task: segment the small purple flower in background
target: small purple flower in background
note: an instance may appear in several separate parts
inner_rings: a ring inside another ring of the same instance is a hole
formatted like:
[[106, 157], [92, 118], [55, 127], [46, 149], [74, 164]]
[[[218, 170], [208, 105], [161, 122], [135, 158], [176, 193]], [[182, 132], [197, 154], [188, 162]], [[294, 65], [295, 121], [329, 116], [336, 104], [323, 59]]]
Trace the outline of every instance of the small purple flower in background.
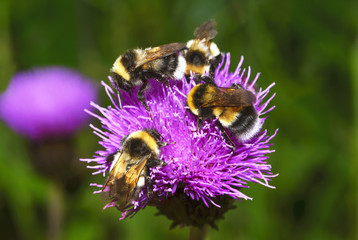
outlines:
[[87, 78], [78, 72], [62, 67], [48, 67], [46, 68], [37, 68], [30, 70], [17, 73], [11, 81], [6, 91], [0, 95], [0, 118], [10, 126], [14, 131], [31, 139], [44, 139], [42, 138], [65, 136], [75, 132], [89, 120], [88, 115], [82, 110], [86, 108], [91, 100], [96, 99], [96, 89], [93, 83]]
[[58, 180], [62, 182], [75, 178], [79, 173], [77, 164], [73, 160], [76, 158], [73, 150], [73, 142], [72, 138], [79, 129], [90, 120], [88, 116], [83, 109], [88, 107], [91, 100], [96, 99], [97, 92], [97, 88], [91, 80], [78, 72], [64, 67], [43, 67], [17, 73], [12, 79], [6, 91], [0, 95], [0, 118], [11, 128], [19, 134], [26, 138], [31, 161], [39, 173], [44, 175], [48, 178]]
[[[211, 120], [204, 120], [201, 129], [197, 132], [197, 119], [188, 109], [186, 102], [187, 95], [195, 85], [194, 80], [188, 84], [184, 77], [182, 81], [171, 81], [169, 85], [164, 85], [153, 80], [149, 82], [150, 87], [146, 92], [146, 100], [151, 111], [152, 119], [137, 99], [124, 92], [120, 92], [121, 102], [117, 98], [117, 93], [110, 87], [103, 83], [105, 89], [113, 104], [107, 108], [101, 107], [94, 103], [91, 104], [99, 110], [103, 116], [88, 112], [101, 121], [102, 129], [92, 126], [94, 133], [101, 137], [100, 143], [105, 149], [97, 151], [93, 159], [82, 159], [90, 163], [96, 163], [87, 167], [95, 169], [94, 174], [102, 174], [106, 176], [113, 162], [107, 161], [108, 157], [119, 151], [121, 147], [120, 142], [123, 136], [138, 130], [149, 128], [156, 129], [163, 137], [165, 142], [175, 142], [161, 148], [160, 157], [167, 165], [151, 168], [151, 177], [153, 184], [153, 195], [148, 195], [144, 187], [138, 197], [124, 211], [121, 219], [132, 216], [147, 205], [156, 206], [162, 214], [173, 220], [173, 225], [189, 225], [201, 227], [206, 224], [215, 225], [215, 220], [222, 217], [223, 213], [232, 207], [232, 199], [252, 199], [242, 192], [242, 188], [248, 188], [248, 182], [258, 183], [271, 188], [275, 188], [268, 183], [276, 175], [271, 173], [271, 167], [267, 162], [268, 154], [274, 151], [269, 149], [271, 145], [270, 140], [277, 134], [268, 135], [266, 130], [262, 130], [247, 142], [241, 143], [231, 134], [227, 132], [236, 145], [235, 153], [222, 136], [216, 123], [217, 119]], [[265, 109], [275, 94], [268, 99], [264, 100], [273, 84], [264, 90], [260, 89], [256, 90], [255, 84], [258, 78], [259, 74], [250, 82], [250, 68], [245, 76], [245, 69], [241, 69], [242, 59], [234, 73], [229, 72], [230, 60], [230, 54], [226, 55], [226, 63], [219, 66], [215, 73], [215, 83], [220, 87], [230, 87], [233, 83], [237, 83], [245, 89], [252, 91], [256, 96], [257, 100], [254, 105], [260, 117], [259, 122], [263, 125], [266, 118], [265, 114], [274, 108]], [[113, 200], [103, 208], [115, 207], [117, 202]], [[103, 184], [91, 184], [101, 189], [95, 192], [100, 194]]]

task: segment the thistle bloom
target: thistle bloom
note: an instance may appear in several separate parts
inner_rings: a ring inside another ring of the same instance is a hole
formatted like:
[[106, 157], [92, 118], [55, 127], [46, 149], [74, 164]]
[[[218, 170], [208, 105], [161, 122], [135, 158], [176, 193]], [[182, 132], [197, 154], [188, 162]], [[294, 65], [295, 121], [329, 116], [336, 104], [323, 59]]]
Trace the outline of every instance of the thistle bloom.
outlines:
[[8, 88], [4, 93], [0, 95], [0, 118], [10, 126], [14, 131], [33, 140], [54, 137], [65, 136], [71, 134], [88, 121], [88, 114], [84, 113], [83, 109], [87, 107], [90, 101], [96, 98], [96, 89], [93, 83], [89, 79], [77, 72], [63, 67], [50, 67], [46, 68], [36, 68], [32, 70], [17, 73], [12, 79]]
[[[235, 153], [222, 136], [217, 124], [217, 119], [204, 121], [201, 129], [197, 131], [197, 118], [186, 108], [186, 96], [195, 85], [194, 81], [188, 83], [183, 77], [183, 81], [172, 81], [168, 86], [153, 80], [148, 84], [152, 87], [146, 91], [146, 100], [151, 111], [152, 119], [136, 98], [125, 92], [121, 92], [121, 101], [117, 100], [117, 93], [113, 91], [111, 87], [103, 83], [108, 95], [112, 101], [113, 105], [106, 108], [91, 103], [103, 116], [88, 112], [101, 121], [102, 129], [92, 126], [95, 132], [101, 139], [99, 143], [105, 148], [97, 152], [93, 159], [82, 159], [90, 163], [96, 163], [87, 167], [95, 169], [94, 174], [100, 174], [107, 175], [112, 163], [107, 161], [108, 156], [120, 150], [120, 141], [122, 137], [132, 132], [147, 128], [155, 128], [163, 137], [165, 142], [174, 142], [161, 148], [160, 157], [167, 165], [151, 169], [151, 178], [153, 182], [153, 194], [148, 196], [143, 188], [138, 198], [122, 213], [122, 219], [133, 215], [141, 209], [148, 205], [158, 206], [159, 211], [174, 220], [174, 224], [192, 225], [201, 227], [205, 223], [214, 224], [215, 219], [202, 221], [192, 214], [193, 209], [185, 209], [189, 213], [181, 219], [176, 219], [168, 208], [175, 207], [177, 203], [181, 203], [184, 208], [196, 207], [201, 205], [208, 209], [229, 209], [231, 206], [225, 206], [229, 199], [252, 199], [242, 192], [242, 188], [248, 188], [248, 182], [255, 182], [274, 189], [268, 182], [277, 175], [271, 174], [271, 167], [266, 161], [269, 153], [274, 151], [269, 149], [271, 145], [270, 141], [276, 133], [270, 136], [263, 130], [250, 140], [242, 144], [231, 134], [227, 132], [237, 147]], [[229, 72], [230, 56], [228, 53], [226, 58], [215, 72], [215, 83], [221, 87], [229, 87], [234, 83], [238, 83], [244, 88], [253, 92], [257, 98], [255, 105], [262, 125], [266, 118], [265, 114], [275, 108], [266, 109], [274, 94], [267, 100], [264, 100], [273, 84], [264, 90], [260, 89], [256, 91], [255, 84], [259, 74], [250, 82], [250, 68], [245, 76], [245, 69], [241, 69], [243, 57], [234, 73]], [[208, 219], [211, 214], [221, 218], [221, 213], [216, 213], [201, 214]], [[112, 201], [104, 208], [116, 206], [116, 202]], [[102, 184], [91, 184], [97, 187], [102, 188]], [[186, 201], [191, 202], [189, 205], [182, 202]]]

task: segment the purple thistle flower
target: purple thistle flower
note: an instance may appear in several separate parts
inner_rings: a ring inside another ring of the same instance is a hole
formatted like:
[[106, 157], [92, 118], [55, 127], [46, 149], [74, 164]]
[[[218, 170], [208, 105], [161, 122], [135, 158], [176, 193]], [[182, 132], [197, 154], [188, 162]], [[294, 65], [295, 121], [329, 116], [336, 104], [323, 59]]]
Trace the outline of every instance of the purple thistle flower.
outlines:
[[[93, 126], [94, 131], [101, 139], [99, 143], [103, 146], [104, 150], [97, 151], [93, 159], [82, 159], [95, 165], [87, 166], [96, 170], [93, 174], [102, 173], [104, 177], [112, 164], [106, 160], [108, 156], [120, 150], [120, 141], [122, 137], [132, 132], [148, 128], [154, 128], [163, 136], [165, 142], [176, 142], [161, 148], [160, 157], [167, 165], [150, 169], [153, 183], [153, 195], [149, 197], [144, 188], [139, 196], [124, 212], [121, 219], [132, 216], [147, 205], [160, 206], [163, 202], [176, 196], [184, 197], [192, 201], [201, 202], [208, 208], [219, 208], [224, 201], [218, 200], [223, 197], [228, 197], [234, 199], [252, 199], [241, 191], [242, 188], [248, 188], [248, 182], [254, 182], [272, 188], [269, 182], [275, 175], [271, 173], [271, 167], [267, 162], [268, 154], [274, 151], [269, 149], [271, 145], [270, 140], [275, 136], [276, 132], [270, 137], [264, 129], [246, 143], [239, 142], [230, 132], [229, 135], [237, 147], [234, 153], [222, 136], [216, 123], [217, 119], [204, 121], [201, 129], [197, 132], [197, 118], [186, 108], [186, 96], [195, 85], [194, 81], [188, 83], [183, 77], [183, 81], [173, 81], [167, 86], [153, 80], [148, 84], [152, 87], [146, 91], [146, 99], [153, 118], [151, 121], [148, 113], [135, 97], [131, 98], [129, 94], [121, 91], [121, 101], [117, 100], [115, 92], [106, 84], [102, 83], [114, 106], [104, 108], [92, 103], [92, 105], [99, 110], [103, 117], [91, 112], [88, 113], [100, 120], [103, 130]], [[225, 66], [223, 61], [215, 73], [215, 83], [221, 87], [229, 87], [234, 83], [238, 83], [244, 88], [253, 92], [257, 97], [255, 107], [260, 117], [261, 126], [266, 118], [265, 114], [274, 108], [266, 109], [274, 94], [267, 100], [263, 100], [268, 94], [272, 84], [265, 90], [260, 89], [256, 92], [255, 85], [259, 75], [250, 83], [250, 67], [247, 74], [241, 68], [243, 57], [234, 73], [229, 73], [230, 55], [227, 53]], [[104, 208], [117, 206], [113, 201], [107, 204]], [[102, 188], [102, 184], [91, 184], [97, 187]]]
[[16, 132], [29, 138], [34, 140], [52, 137], [59, 137], [71, 134], [88, 121], [89, 117], [83, 110], [89, 105], [90, 100], [96, 99], [96, 93], [97, 89], [89, 79], [77, 72], [63, 67], [49, 67], [47, 68], [36, 68], [32, 70], [17, 73], [13, 78], [10, 83], [7, 90], [0, 96], [0, 118], [10, 126]]

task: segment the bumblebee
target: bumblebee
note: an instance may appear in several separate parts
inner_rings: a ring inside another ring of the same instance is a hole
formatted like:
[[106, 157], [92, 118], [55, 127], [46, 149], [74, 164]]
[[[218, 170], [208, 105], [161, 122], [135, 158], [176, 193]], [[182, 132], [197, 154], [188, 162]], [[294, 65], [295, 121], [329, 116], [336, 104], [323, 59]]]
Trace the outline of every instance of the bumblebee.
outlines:
[[221, 61], [223, 57], [218, 47], [212, 40], [217, 34], [216, 27], [216, 23], [213, 19], [205, 22], [194, 30], [194, 39], [187, 42], [187, 49], [183, 51], [185, 58], [187, 64], [185, 74], [187, 80], [189, 83], [190, 72], [196, 73], [196, 80], [200, 80], [200, 77], [205, 73], [206, 73], [212, 76]]
[[235, 152], [236, 147], [227, 134], [224, 129], [225, 128], [229, 130], [236, 135], [236, 136], [240, 141], [245, 142], [254, 136], [259, 130], [261, 126], [255, 107], [252, 105], [255, 103], [256, 99], [255, 95], [251, 92], [242, 88], [237, 84], [235, 84], [231, 87], [227, 88], [219, 87], [213, 84], [207, 83], [203, 84], [199, 84], [192, 88], [187, 97], [187, 104], [191, 112], [195, 115], [199, 117], [197, 128], [200, 128], [202, 123], [202, 119], [214, 118], [218, 118], [219, 123], [219, 127], [222, 132], [224, 137], [233, 147]]
[[103, 185], [102, 192], [105, 196], [118, 203], [118, 209], [121, 211], [138, 196], [143, 187], [147, 186], [147, 193], [149, 196], [152, 192], [151, 187], [152, 183], [149, 175], [150, 171], [150, 168], [160, 166], [165, 163], [159, 159], [160, 147], [168, 145], [168, 143], [161, 141], [161, 136], [156, 129], [144, 129], [128, 134], [121, 139], [121, 150], [113, 155], [111, 155], [106, 160], [113, 158], [108, 177]]
[[184, 57], [179, 52], [185, 48], [186, 48], [186, 43], [171, 43], [152, 48], [129, 50], [117, 58], [110, 70], [113, 79], [118, 88], [127, 91], [136, 86], [140, 86], [137, 95], [138, 99], [150, 114], [150, 110], [145, 101], [144, 95], [144, 91], [147, 85], [147, 80], [153, 78], [164, 83], [168, 83], [168, 79], [180, 79], [183, 77], [186, 67], [186, 62]]

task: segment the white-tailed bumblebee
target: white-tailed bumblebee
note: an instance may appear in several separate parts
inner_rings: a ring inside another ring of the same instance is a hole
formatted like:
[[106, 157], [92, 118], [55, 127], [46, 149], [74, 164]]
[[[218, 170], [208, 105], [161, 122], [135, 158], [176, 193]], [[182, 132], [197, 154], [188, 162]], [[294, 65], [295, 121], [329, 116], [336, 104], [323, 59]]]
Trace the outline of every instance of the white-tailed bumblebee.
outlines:
[[102, 191], [103, 194], [111, 199], [116, 201], [119, 210], [122, 210], [137, 197], [143, 187], [147, 186], [147, 195], [152, 193], [151, 187], [150, 168], [163, 165], [163, 161], [159, 159], [160, 147], [169, 144], [161, 141], [161, 136], [156, 129], [144, 129], [129, 134], [123, 137], [121, 141], [121, 150], [113, 155], [113, 160], [110, 168], [109, 175], [104, 184]]
[[143, 92], [147, 85], [147, 80], [153, 78], [163, 83], [167, 83], [169, 78], [172, 79], [181, 79], [183, 76], [186, 69], [186, 62], [184, 57], [179, 52], [185, 48], [186, 48], [186, 43], [171, 43], [156, 47], [144, 49], [135, 49], [127, 51], [116, 59], [110, 71], [113, 78], [118, 88], [128, 91], [136, 86], [141, 86], [137, 94], [138, 99], [148, 112], [150, 112], [149, 108], [146, 103]]
[[202, 119], [213, 118], [218, 118], [219, 122], [219, 127], [227, 141], [229, 141], [235, 150], [236, 147], [228, 136], [223, 128], [226, 128], [236, 135], [239, 140], [243, 142], [248, 140], [254, 136], [259, 130], [261, 126], [255, 107], [252, 105], [255, 103], [256, 99], [255, 95], [251, 92], [242, 88], [236, 84], [229, 88], [218, 87], [213, 84], [206, 83], [204, 84], [199, 84], [192, 88], [187, 97], [187, 104], [191, 112], [195, 115], [199, 117], [198, 122], [198, 129], [201, 127]]
[[206, 73], [212, 76], [219, 64], [222, 60], [222, 55], [219, 49], [216, 44], [212, 40], [217, 34], [216, 27], [216, 23], [213, 19], [205, 22], [194, 30], [194, 39], [187, 42], [187, 48], [183, 51], [187, 65], [185, 75], [189, 82], [190, 72], [196, 73], [199, 77]]

